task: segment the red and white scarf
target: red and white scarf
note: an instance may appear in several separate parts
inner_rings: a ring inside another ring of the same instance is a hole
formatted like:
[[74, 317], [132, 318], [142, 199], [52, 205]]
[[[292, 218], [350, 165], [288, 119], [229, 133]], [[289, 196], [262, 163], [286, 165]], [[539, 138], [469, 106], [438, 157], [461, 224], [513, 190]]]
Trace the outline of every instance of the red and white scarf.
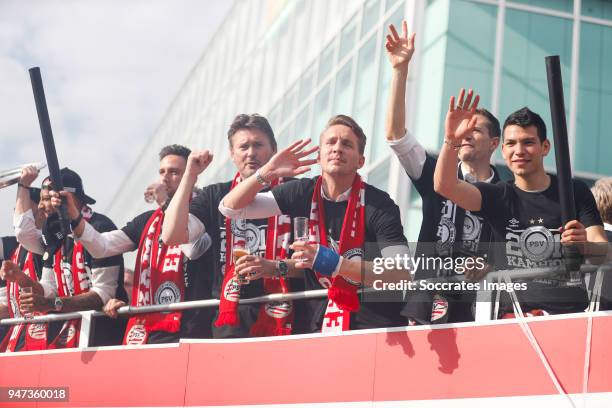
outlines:
[[[53, 267], [57, 285], [59, 297], [69, 297], [88, 292], [90, 287], [90, 280], [85, 266], [84, 249], [82, 243], [74, 241], [71, 263], [64, 262], [63, 249], [63, 245], [58, 249], [54, 255], [54, 260]], [[80, 324], [80, 319], [65, 321], [59, 333], [48, 346], [49, 349], [68, 348], [76, 347], [78, 343]]]
[[[15, 326], [11, 326], [4, 341], [0, 346], [0, 352], [15, 352], [19, 338], [24, 328], [27, 328], [25, 334], [25, 342], [24, 347], [20, 350], [24, 351], [43, 350], [47, 348], [47, 324], [43, 323], [36, 323], [32, 324], [20, 324]], [[8, 282], [7, 288], [8, 308], [10, 318], [22, 318], [19, 308], [20, 304], [19, 297], [19, 285], [15, 282]], [[35, 269], [32, 253], [28, 252], [27, 253], [22, 269], [25, 274], [31, 279], [36, 282], [38, 279]], [[12, 255], [11, 259], [13, 263], [18, 264], [23, 247], [19, 245]]]
[[[149, 219], [144, 229], [139, 246], [134, 273], [134, 279], [131, 306], [146, 306], [156, 304], [165, 304], [183, 301], [185, 292], [184, 274], [185, 258], [179, 246], [167, 246], [161, 240], [161, 230], [163, 223], [164, 213], [162, 209], [158, 208]], [[181, 311], [173, 312], [139, 314], [129, 319], [123, 344], [145, 344], [151, 332], [160, 331], [175, 333], [180, 330]]]
[[[314, 271], [321, 286], [328, 289], [328, 297], [329, 301], [323, 319], [322, 332], [336, 332], [350, 329], [350, 312], [359, 311], [359, 299], [357, 293], [357, 286], [340, 276], [331, 279]], [[365, 238], [365, 185], [358, 174], [356, 174], [351, 188], [340, 237], [338, 250], [340, 255], [346, 256], [355, 249], [363, 249]], [[312, 199], [309, 226], [309, 242], [329, 247], [328, 241], [322, 192], [322, 177], [318, 177], [315, 186]], [[354, 254], [351, 259], [356, 259]]]
[[[234, 244], [243, 240], [246, 247], [246, 237], [238, 237], [233, 233], [241, 228], [231, 228], [245, 220], [232, 220], [225, 218], [226, 238], [224, 278], [220, 297], [219, 315], [215, 323], [216, 328], [224, 325], [237, 326], [239, 322], [238, 306], [240, 298], [240, 285], [234, 270], [233, 251]], [[293, 320], [293, 311], [292, 302], [269, 302], [261, 305], [257, 321], [253, 325], [250, 330], [251, 336], [263, 336], [286, 335], [290, 334]], [[266, 237], [266, 247], [265, 258], [273, 260], [286, 259], [290, 243], [291, 225], [291, 220], [289, 216], [282, 215], [268, 218]], [[264, 278], [263, 282], [265, 294], [286, 293], [290, 291], [288, 283], [285, 278]], [[234, 188], [241, 180], [240, 174], [235, 175], [230, 190]], [[272, 187], [282, 183], [281, 179], [272, 183]]]

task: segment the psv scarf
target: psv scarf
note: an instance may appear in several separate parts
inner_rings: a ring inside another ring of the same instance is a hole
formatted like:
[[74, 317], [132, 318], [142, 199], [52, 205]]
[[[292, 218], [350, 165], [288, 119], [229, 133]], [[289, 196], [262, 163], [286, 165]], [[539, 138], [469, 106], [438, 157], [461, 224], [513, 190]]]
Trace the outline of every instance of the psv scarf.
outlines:
[[[156, 304], [167, 304], [183, 301], [185, 289], [184, 274], [184, 257], [179, 246], [166, 246], [161, 240], [161, 231], [164, 215], [163, 209], [158, 208], [148, 220], [141, 237], [136, 261], [131, 306], [146, 306]], [[160, 331], [175, 333], [179, 331], [180, 327], [181, 311], [165, 313], [152, 313], [136, 315], [129, 319], [123, 343], [125, 345], [145, 344], [151, 332]]]
[[[246, 247], [246, 242], [244, 238], [235, 236], [234, 232], [237, 228], [231, 228], [244, 220], [231, 220], [227, 217], [225, 221], [226, 233], [226, 251], [224, 277], [220, 299], [219, 314], [214, 326], [219, 327], [224, 325], [239, 326], [238, 304], [240, 299], [240, 284], [234, 270], [233, 248], [234, 244], [243, 240]], [[250, 335], [255, 336], [270, 336], [291, 334], [293, 315], [292, 302], [269, 302], [261, 305], [257, 320], [250, 329]], [[271, 260], [286, 259], [290, 242], [291, 222], [290, 217], [283, 215], [268, 218], [266, 237], [266, 247], [265, 258]], [[264, 278], [263, 282], [265, 294], [286, 293], [290, 291], [287, 280], [283, 278]], [[234, 176], [230, 190], [234, 188], [241, 180], [239, 173]], [[272, 183], [272, 187], [282, 183], [281, 179]]]
[[[26, 327], [24, 347], [20, 350], [24, 351], [43, 350], [47, 348], [47, 324], [43, 323], [21, 324], [15, 326], [11, 326], [4, 341], [0, 346], [0, 352], [15, 352], [19, 338], [24, 328]], [[19, 308], [20, 303], [19, 298], [19, 285], [14, 282], [8, 282], [7, 288], [8, 308], [10, 318], [22, 318]], [[25, 274], [34, 281], [39, 281], [35, 269], [32, 253], [28, 252], [22, 267]], [[23, 247], [19, 245], [12, 255], [12, 262], [18, 264]]]
[[[331, 279], [314, 271], [319, 282], [324, 288], [328, 288], [328, 302], [322, 323], [322, 332], [332, 332], [350, 330], [350, 312], [359, 311], [359, 299], [357, 293], [357, 286], [340, 276]], [[365, 186], [359, 175], [356, 173], [352, 186], [345, 214], [339, 242], [339, 252], [341, 256], [354, 249], [363, 248], [365, 237]], [[322, 193], [322, 178], [320, 175], [316, 182], [312, 198], [309, 225], [309, 242], [329, 247], [325, 222], [325, 217]]]
[[[57, 285], [59, 297], [66, 297], [75, 296], [89, 291], [90, 285], [89, 277], [85, 268], [84, 249], [82, 243], [74, 241], [72, 254], [72, 258], [69, 263], [64, 261], [63, 246], [58, 249], [54, 255], [54, 260], [53, 267]], [[76, 347], [79, 338], [80, 322], [80, 318], [75, 320], [65, 321], [59, 333], [49, 345], [48, 349], [69, 348]]]

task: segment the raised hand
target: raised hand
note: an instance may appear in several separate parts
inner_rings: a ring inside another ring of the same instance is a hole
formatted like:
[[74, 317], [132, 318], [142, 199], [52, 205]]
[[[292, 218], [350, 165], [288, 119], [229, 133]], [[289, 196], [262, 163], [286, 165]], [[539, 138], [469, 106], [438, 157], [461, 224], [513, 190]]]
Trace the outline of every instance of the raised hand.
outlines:
[[66, 203], [66, 209], [68, 216], [72, 219], [76, 219], [79, 215], [81, 213], [81, 209], [78, 208], [75, 201], [73, 193], [66, 191], [57, 192], [52, 189], [49, 193], [52, 206], [57, 209], [61, 208], [62, 203]]
[[471, 88], [468, 92], [467, 97], [464, 102], [465, 94], [465, 89], [461, 88], [459, 95], [459, 100], [455, 108], [455, 96], [451, 96], [449, 105], [449, 109], [446, 116], [445, 125], [445, 139], [456, 145], [460, 145], [461, 140], [472, 132], [476, 124], [475, 112], [479, 102], [479, 95], [474, 96]]
[[213, 155], [210, 151], [206, 150], [196, 151], [191, 153], [188, 158], [187, 163], [185, 174], [193, 177], [197, 177], [200, 174], [209, 166], [213, 159]]
[[416, 34], [412, 33], [408, 36], [407, 24], [405, 20], [402, 23], [402, 36], [398, 35], [397, 31], [393, 24], [389, 25], [390, 34], [387, 34], [385, 46], [388, 58], [393, 68], [407, 68], [415, 49], [414, 44]]
[[23, 168], [22, 167], [19, 183], [27, 187], [31, 186], [32, 182], [36, 179], [39, 174], [39, 171], [36, 166], [32, 165], [30, 165]]
[[305, 158], [318, 150], [318, 145], [305, 150], [303, 149], [310, 143], [311, 139], [306, 139], [294, 143], [288, 147], [276, 153], [262, 169], [262, 175], [267, 181], [271, 181], [280, 177], [294, 177], [309, 171], [311, 165], [317, 163], [317, 159], [309, 159]]
[[164, 204], [168, 199], [168, 193], [166, 185], [162, 183], [158, 182], [154, 182], [149, 185], [145, 190], [144, 194], [144, 198], [146, 202], [151, 203], [155, 201], [161, 208]]

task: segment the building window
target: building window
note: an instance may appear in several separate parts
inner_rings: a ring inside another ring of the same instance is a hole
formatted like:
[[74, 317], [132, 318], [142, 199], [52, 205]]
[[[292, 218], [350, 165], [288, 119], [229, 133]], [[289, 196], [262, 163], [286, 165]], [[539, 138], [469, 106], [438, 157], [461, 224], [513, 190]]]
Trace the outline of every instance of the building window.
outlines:
[[[566, 116], [569, 117], [569, 105], [572, 45], [572, 21], [568, 19], [508, 9], [506, 13], [506, 23], [505, 27], [502, 78], [500, 98], [500, 120], [502, 124], [507, 115], [526, 105], [533, 111], [541, 115], [546, 123], [552, 141], [549, 100], [545, 64], [545, 57], [551, 55], [560, 55], [565, 98]], [[552, 149], [543, 163], [548, 167], [554, 167], [555, 163], [554, 153]]]
[[329, 82], [317, 95], [315, 99], [314, 110], [314, 115], [313, 132], [318, 135], [323, 129], [329, 118]]
[[612, 1], [608, 0], [582, 0], [582, 15], [592, 17], [609, 20], [612, 20]]
[[334, 61], [335, 41], [332, 41], [322, 53], [320, 59], [318, 75], [318, 79], [317, 80], [319, 84], [322, 83], [331, 71], [332, 70]]
[[508, 2], [508, 5], [515, 3], [527, 5], [542, 8], [544, 8], [571, 13], [573, 12], [573, 0], [511, 0], [511, 2]]
[[581, 28], [579, 80], [579, 85], [575, 151], [575, 170], [604, 174], [612, 174], [612, 160], [610, 160], [610, 136], [609, 123], [612, 107], [612, 27], [582, 23]]
[[496, 20], [498, 7], [485, 4], [459, 0], [448, 2], [432, 2], [426, 10], [426, 23], [423, 38], [420, 73], [418, 79], [418, 103], [416, 107], [416, 127], [408, 123], [408, 127], [415, 130], [415, 135], [426, 149], [437, 150], [443, 137], [444, 128], [443, 124], [451, 95], [457, 95], [461, 87], [472, 88], [481, 96], [480, 106], [490, 108], [492, 103], [493, 71], [495, 52]]
[[[381, 43], [380, 58], [380, 64], [377, 89], [376, 108], [373, 132], [370, 139], [371, 146], [369, 156], [370, 162], [375, 162], [383, 155], [389, 152], [389, 147], [387, 146], [385, 134], [385, 124], [391, 78], [392, 72], [392, 68], [388, 60], [384, 47]], [[388, 26], [392, 24], [401, 32], [401, 26], [404, 15], [404, 10], [400, 7], [388, 18], [383, 27], [384, 30], [388, 30]]]
[[335, 93], [334, 99], [333, 114], [350, 114], [351, 110], [353, 89], [351, 78], [352, 78], [352, 60], [348, 60], [339, 71], [336, 78], [335, 89], [334, 93]]
[[355, 45], [355, 38], [357, 30], [357, 13], [350, 20], [350, 21], [342, 30], [341, 34], [339, 55], [338, 60], [340, 61], [347, 55], [351, 52]]
[[374, 168], [369, 170], [367, 176], [367, 182], [372, 185], [382, 190], [387, 191], [389, 182], [389, 174], [390, 160], [385, 160], [380, 163]]
[[353, 110], [353, 116], [362, 128], [366, 135], [371, 135], [374, 102], [376, 93], [376, 48], [378, 45], [376, 36], [374, 36], [363, 45], [359, 52], [356, 87], [355, 104]]
[[373, 28], [375, 24], [378, 20], [380, 12], [380, 0], [368, 0], [364, 6], [363, 12], [361, 32], [361, 36], [363, 37]]

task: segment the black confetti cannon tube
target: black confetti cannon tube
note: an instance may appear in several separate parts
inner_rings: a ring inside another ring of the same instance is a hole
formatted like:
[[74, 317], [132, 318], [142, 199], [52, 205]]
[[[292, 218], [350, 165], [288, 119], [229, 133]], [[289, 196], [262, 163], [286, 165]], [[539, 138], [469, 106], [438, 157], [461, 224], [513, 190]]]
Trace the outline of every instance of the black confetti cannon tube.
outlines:
[[[564, 100], [561, 70], [559, 56], [553, 56], [545, 57], [553, 134], [561, 211], [561, 215], [563, 226], [568, 222], [576, 219], [576, 210], [574, 198], [569, 147]], [[569, 271], [576, 271], [579, 269], [582, 259], [578, 250], [575, 246], [564, 247], [564, 254], [567, 267]]]

